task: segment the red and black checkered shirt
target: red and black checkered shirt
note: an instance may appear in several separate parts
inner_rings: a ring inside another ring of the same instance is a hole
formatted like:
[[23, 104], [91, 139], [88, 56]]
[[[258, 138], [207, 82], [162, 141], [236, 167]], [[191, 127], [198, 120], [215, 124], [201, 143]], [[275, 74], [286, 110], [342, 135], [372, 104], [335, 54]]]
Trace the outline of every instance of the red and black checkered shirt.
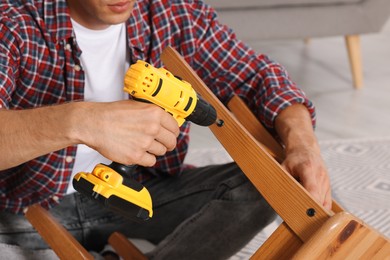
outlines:
[[[225, 105], [235, 93], [243, 98], [248, 105], [266, 127], [272, 130], [274, 120], [280, 111], [291, 104], [301, 103], [307, 106], [312, 115], [314, 125], [314, 107], [301, 90], [297, 89], [283, 68], [263, 55], [259, 55], [236, 38], [232, 31], [218, 22], [214, 10], [200, 1], [148, 0], [138, 0], [135, 5], [133, 13], [127, 22], [129, 54], [132, 64], [139, 59], [147, 61], [157, 67], [161, 67], [160, 54], [165, 47], [172, 46], [178, 51]], [[84, 86], [84, 72], [80, 64], [81, 51], [76, 42], [65, 0], [27, 0], [21, 1], [5, 0], [0, 2], [0, 107], [4, 109], [24, 109], [79, 100], [83, 100]], [[38, 202], [45, 207], [55, 205], [66, 192], [69, 183], [76, 152], [76, 145], [45, 155], [8, 170], [0, 171], [0, 210], [21, 213], [25, 207]], [[189, 124], [185, 122], [175, 150], [159, 158], [155, 167], [146, 169], [141, 167], [134, 177], [141, 182], [157, 175], [179, 175], [184, 168], [183, 162], [188, 146]]]

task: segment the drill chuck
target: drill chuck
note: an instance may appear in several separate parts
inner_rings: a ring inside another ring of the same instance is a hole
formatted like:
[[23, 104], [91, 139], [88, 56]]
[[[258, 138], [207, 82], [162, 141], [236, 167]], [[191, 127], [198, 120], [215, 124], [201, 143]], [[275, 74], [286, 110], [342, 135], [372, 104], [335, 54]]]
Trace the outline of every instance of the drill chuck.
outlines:
[[187, 117], [186, 116], [186, 120], [190, 121], [198, 125], [203, 126], [209, 126], [216, 122], [217, 116], [216, 110], [208, 103], [198, 95], [197, 96], [197, 101], [196, 106], [193, 112]]

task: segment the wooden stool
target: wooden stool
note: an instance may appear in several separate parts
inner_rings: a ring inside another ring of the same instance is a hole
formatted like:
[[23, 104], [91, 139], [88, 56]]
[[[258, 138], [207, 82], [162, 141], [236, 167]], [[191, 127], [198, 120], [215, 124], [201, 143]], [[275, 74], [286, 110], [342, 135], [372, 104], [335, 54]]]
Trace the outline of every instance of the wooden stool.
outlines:
[[[262, 128], [260, 123], [256, 127], [248, 126], [257, 121], [246, 113], [246, 109], [241, 100], [235, 96], [229, 105], [236, 117], [232, 116], [230, 111], [215, 97], [211, 91], [177, 52], [172, 48], [168, 47], [162, 54], [161, 58], [169, 71], [175, 75], [189, 82], [195, 90], [217, 110], [218, 119], [224, 122], [223, 126], [215, 124], [209, 127], [216, 137], [254, 185], [272, 207], [284, 221], [255, 254], [252, 259], [288, 259], [296, 256], [296, 259], [304, 259], [312, 249], [316, 248], [316, 255], [319, 259], [352, 257], [350, 259], [381, 259], [385, 256], [390, 258], [390, 243], [389, 239], [380, 234], [355, 217], [343, 212], [341, 208], [337, 203], [333, 202], [332, 212], [327, 210], [317, 203], [307, 191], [281, 167], [279, 163], [284, 156], [279, 148], [274, 148], [274, 142], [269, 146], [273, 151], [276, 161], [260, 143], [265, 143], [272, 139], [266, 131], [258, 130]], [[260, 131], [261, 135], [254, 132], [250, 135], [250, 131]], [[311, 255], [308, 259], [318, 259]], [[246, 119], [242, 114], [248, 115]]]

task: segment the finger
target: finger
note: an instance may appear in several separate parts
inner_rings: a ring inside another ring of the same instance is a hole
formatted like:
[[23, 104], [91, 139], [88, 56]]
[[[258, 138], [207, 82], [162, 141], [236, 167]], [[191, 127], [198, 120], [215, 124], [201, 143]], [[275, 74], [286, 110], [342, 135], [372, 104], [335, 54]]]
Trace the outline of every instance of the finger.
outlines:
[[158, 156], [164, 155], [167, 151], [167, 147], [158, 141], [155, 140], [147, 151], [150, 154]]
[[329, 189], [326, 194], [325, 197], [323, 205], [326, 209], [331, 210], [332, 208], [332, 201], [331, 190]]
[[321, 194], [323, 197], [322, 205], [326, 208], [326, 209], [331, 210], [332, 204], [331, 190], [329, 176], [326, 168], [322, 168], [318, 177], [319, 179], [319, 185], [321, 185], [323, 193]]
[[147, 152], [146, 152], [144, 153], [143, 153], [142, 157], [138, 160], [137, 165], [143, 166], [146, 167], [151, 167], [155, 165], [157, 160], [156, 161], [156, 156]]
[[178, 123], [175, 118], [171, 115], [167, 113], [165, 113], [161, 118], [161, 126], [167, 130], [172, 133], [177, 137], [179, 135], [180, 131], [178, 124]]
[[324, 196], [320, 195], [323, 194], [322, 187], [323, 186], [318, 183], [317, 177], [313, 173], [312, 171], [304, 171], [301, 175], [300, 179], [301, 183], [306, 190], [312, 195], [314, 199], [322, 205], [324, 201]]
[[173, 150], [176, 146], [177, 142], [177, 137], [176, 133], [171, 132], [171, 131], [164, 128], [162, 128], [156, 137], [156, 139], [155, 140], [165, 147], [165, 150], [164, 155], [167, 150], [169, 151]]
[[315, 200], [322, 203], [321, 196], [319, 195], [320, 193], [318, 190], [317, 180], [315, 178], [313, 174], [313, 171], [308, 169], [309, 168], [298, 167], [298, 170], [294, 170], [290, 169], [293, 167], [288, 167], [288, 166], [285, 160], [281, 165], [283, 169], [284, 169], [302, 185], [305, 189], [305, 190], [309, 192]]

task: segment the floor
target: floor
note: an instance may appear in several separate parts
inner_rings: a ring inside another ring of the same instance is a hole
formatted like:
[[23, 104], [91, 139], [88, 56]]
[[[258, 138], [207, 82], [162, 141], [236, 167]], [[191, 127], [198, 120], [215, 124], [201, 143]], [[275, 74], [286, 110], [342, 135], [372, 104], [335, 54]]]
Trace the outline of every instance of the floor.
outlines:
[[[335, 37], [311, 39], [308, 44], [301, 40], [267, 41], [251, 41], [247, 43], [257, 51], [265, 53], [285, 67], [294, 81], [301, 87], [316, 106], [317, 112], [317, 120], [316, 135], [319, 140], [350, 139], [390, 136], [390, 19], [379, 34], [361, 35], [361, 40], [363, 67], [364, 88], [357, 90], [353, 88], [349, 64], [343, 37]], [[198, 148], [206, 143], [211, 146], [219, 147], [219, 143], [208, 129], [194, 126], [192, 132], [192, 138], [191, 147]]]

